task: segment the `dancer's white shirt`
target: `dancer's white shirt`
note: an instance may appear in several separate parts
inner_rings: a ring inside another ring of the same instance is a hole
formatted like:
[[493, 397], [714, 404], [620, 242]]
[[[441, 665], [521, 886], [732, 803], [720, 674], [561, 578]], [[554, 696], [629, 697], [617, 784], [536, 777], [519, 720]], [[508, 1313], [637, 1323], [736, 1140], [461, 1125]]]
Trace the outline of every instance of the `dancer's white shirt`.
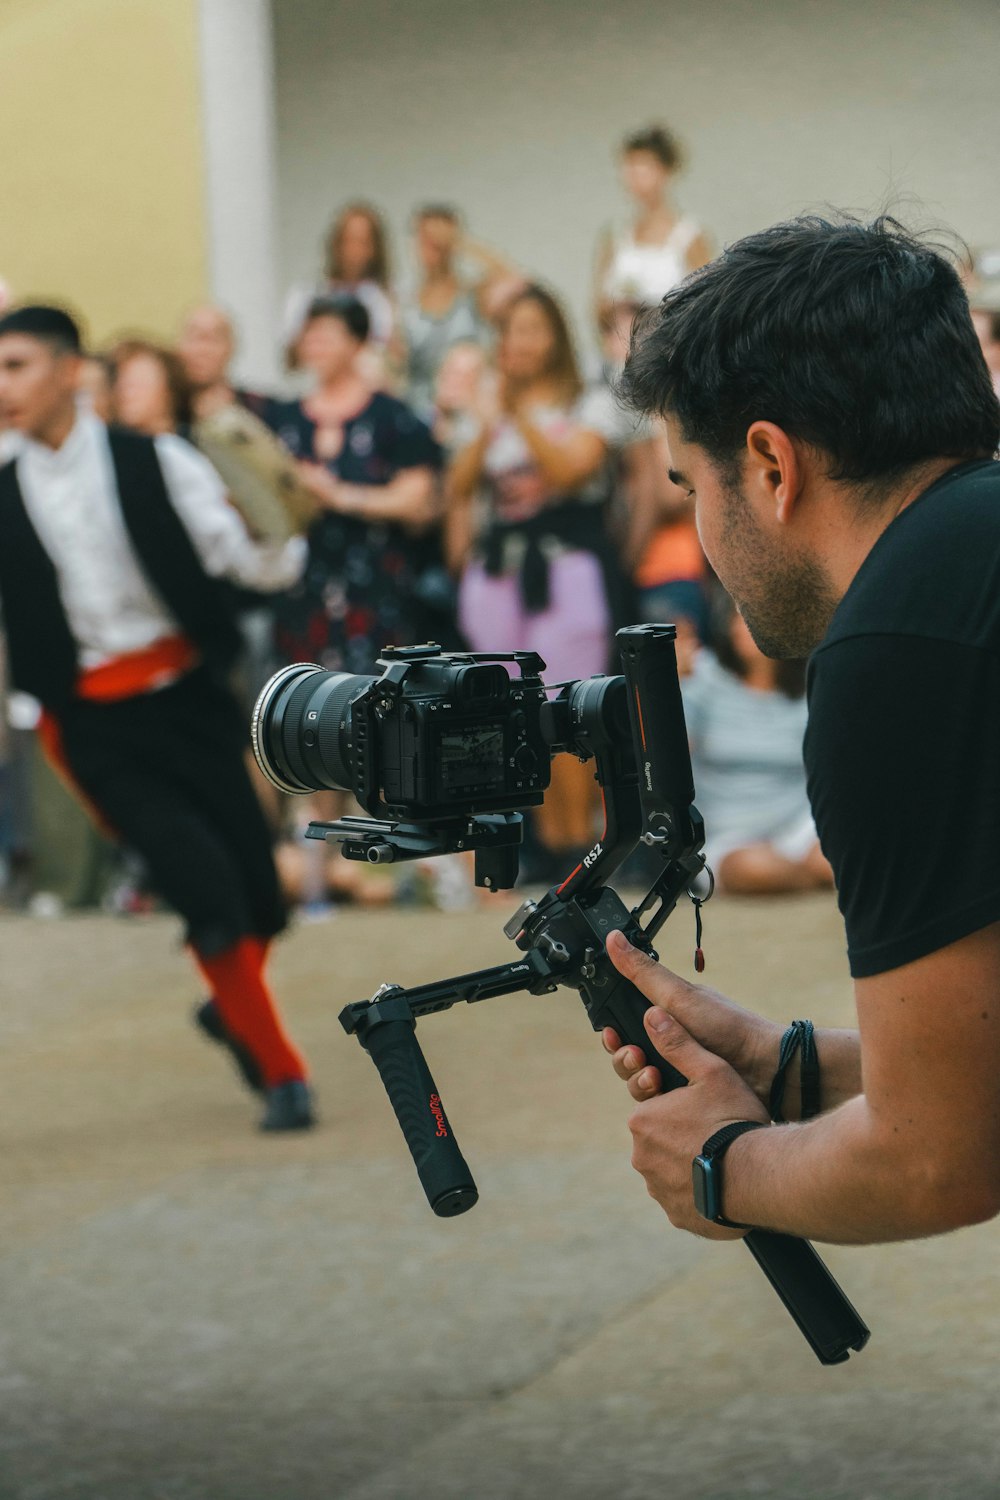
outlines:
[[[56, 569], [63, 606], [78, 647], [80, 667], [88, 669], [177, 633], [180, 626], [146, 580], [123, 521], [106, 427], [97, 418], [81, 413], [63, 445], [57, 451], [29, 440], [17, 456], [17, 474], [28, 515]], [[156, 450], [169, 496], [207, 573], [265, 593], [294, 584], [305, 564], [306, 542], [298, 536], [284, 543], [254, 541], [228, 499], [221, 479], [206, 458], [178, 436], [166, 435], [155, 438]]]

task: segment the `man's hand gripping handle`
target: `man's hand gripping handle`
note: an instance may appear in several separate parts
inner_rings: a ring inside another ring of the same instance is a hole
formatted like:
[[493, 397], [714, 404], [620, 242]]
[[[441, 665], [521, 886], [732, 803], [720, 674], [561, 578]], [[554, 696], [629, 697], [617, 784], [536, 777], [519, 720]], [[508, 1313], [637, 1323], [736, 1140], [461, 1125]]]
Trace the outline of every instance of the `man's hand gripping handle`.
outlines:
[[[847, 1360], [851, 1350], [861, 1350], [869, 1338], [869, 1330], [810, 1243], [796, 1237], [753, 1228], [744, 1237], [744, 1242], [821, 1363], [834, 1364]], [[594, 1030], [611, 1027], [623, 1045], [637, 1047], [661, 1076], [663, 1093], [686, 1085], [687, 1079], [657, 1052], [648, 1035], [643, 1018], [651, 1003], [630, 980], [618, 973], [605, 953], [595, 966], [595, 978], [583, 987], [583, 995]]]

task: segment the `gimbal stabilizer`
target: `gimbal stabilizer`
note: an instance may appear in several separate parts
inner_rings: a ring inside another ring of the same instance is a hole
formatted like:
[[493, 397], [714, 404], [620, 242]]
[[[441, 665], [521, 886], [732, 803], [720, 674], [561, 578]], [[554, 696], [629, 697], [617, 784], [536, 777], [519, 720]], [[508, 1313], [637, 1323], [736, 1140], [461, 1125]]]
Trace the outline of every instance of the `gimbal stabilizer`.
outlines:
[[[526, 901], [503, 929], [523, 953], [521, 960], [410, 988], [386, 983], [367, 1001], [348, 1005], [339, 1016], [346, 1031], [357, 1036], [379, 1070], [433, 1211], [442, 1217], [460, 1214], [476, 1204], [478, 1193], [415, 1035], [415, 1020], [462, 1002], [472, 1003], [520, 991], [543, 994], [565, 985], [578, 990], [595, 1031], [612, 1026], [624, 1043], [640, 1047], [670, 1090], [687, 1082], [653, 1050], [641, 1019], [650, 1002], [612, 966], [604, 945], [614, 929], [645, 950], [684, 893], [699, 901], [696, 883], [704, 870], [702, 822], [697, 811], [676, 664], [673, 626], [637, 626], [619, 631], [624, 677], [598, 677], [574, 684], [549, 705], [550, 749], [594, 758], [606, 816], [605, 833], [570, 875], [536, 902]], [[810, 1244], [802, 1239], [755, 1229], [744, 1240], [822, 1364], [839, 1363], [864, 1346], [870, 1333]], [[351, 858], [371, 858], [373, 848], [402, 859], [434, 851], [435, 836], [415, 828], [349, 819], [311, 826], [312, 837], [341, 840]], [[644, 899], [631, 912], [604, 882], [641, 840], [660, 854], [664, 865]], [[464, 846], [477, 849], [477, 882], [493, 885], [492, 864], [518, 834], [517, 815], [469, 821]]]

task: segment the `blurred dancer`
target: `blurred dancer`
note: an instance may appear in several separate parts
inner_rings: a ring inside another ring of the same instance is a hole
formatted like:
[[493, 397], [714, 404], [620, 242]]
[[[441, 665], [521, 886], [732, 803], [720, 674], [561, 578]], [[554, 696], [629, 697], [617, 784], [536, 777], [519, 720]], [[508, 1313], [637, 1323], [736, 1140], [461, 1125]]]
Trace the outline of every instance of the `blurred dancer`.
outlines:
[[264, 1130], [297, 1129], [313, 1123], [304, 1061], [284, 1032], [263, 974], [270, 942], [286, 923], [266, 827], [243, 764], [246, 723], [222, 682], [238, 643], [222, 578], [267, 591], [288, 585], [301, 567], [301, 546], [253, 544], [208, 463], [180, 440], [115, 430], [76, 409], [81, 339], [75, 322], [61, 309], [28, 305], [0, 317], [0, 412], [26, 439], [20, 456], [0, 471], [0, 582], [12, 683], [44, 704], [46, 744], [97, 817], [144, 859], [163, 898], [185, 919], [189, 946], [215, 997], [202, 1008], [201, 1025], [231, 1049], [248, 1081], [265, 1093]]
[[605, 230], [599, 242], [595, 280], [595, 312], [599, 329], [606, 326], [621, 302], [641, 308], [658, 304], [666, 292], [711, 258], [712, 253], [707, 238], [694, 220], [680, 214], [672, 198], [672, 184], [682, 165], [681, 149], [674, 137], [663, 127], [653, 127], [633, 134], [624, 141], [621, 157], [621, 180], [635, 207], [629, 224]]

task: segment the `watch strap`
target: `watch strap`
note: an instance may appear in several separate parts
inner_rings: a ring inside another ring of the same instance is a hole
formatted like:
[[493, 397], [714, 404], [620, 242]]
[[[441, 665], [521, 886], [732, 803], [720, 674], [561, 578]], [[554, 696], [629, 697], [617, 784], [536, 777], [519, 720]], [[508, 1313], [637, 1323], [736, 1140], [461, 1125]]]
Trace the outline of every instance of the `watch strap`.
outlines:
[[700, 1156], [710, 1161], [717, 1161], [721, 1159], [732, 1142], [747, 1131], [759, 1128], [768, 1128], [769, 1122], [762, 1121], [738, 1121], [725, 1126], [708, 1138], [701, 1149]]
[[[722, 1175], [719, 1163], [731, 1144], [741, 1135], [751, 1130], [770, 1127], [770, 1122], [760, 1121], [738, 1121], [723, 1127], [706, 1140], [699, 1155], [692, 1164], [695, 1181], [695, 1201], [699, 1210], [709, 1221], [728, 1228], [744, 1228], [748, 1227], [726, 1218], [722, 1211]], [[704, 1206], [699, 1200], [698, 1173], [706, 1174], [700, 1180], [706, 1184], [711, 1181], [711, 1189], [706, 1191], [706, 1199]], [[709, 1211], [710, 1205], [715, 1207], [715, 1213]]]

